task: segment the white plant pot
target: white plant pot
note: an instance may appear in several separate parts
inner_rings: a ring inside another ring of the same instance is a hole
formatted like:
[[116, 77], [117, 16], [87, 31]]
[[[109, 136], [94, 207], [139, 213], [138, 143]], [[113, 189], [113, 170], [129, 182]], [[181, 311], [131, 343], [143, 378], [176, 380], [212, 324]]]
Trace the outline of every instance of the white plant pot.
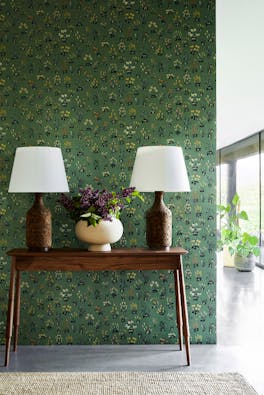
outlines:
[[253, 270], [255, 266], [255, 256], [252, 254], [246, 257], [243, 257], [239, 255], [235, 254], [234, 258], [234, 262], [235, 266], [238, 271], [249, 272]]
[[78, 221], [75, 228], [75, 232], [78, 239], [81, 241], [88, 243], [88, 251], [111, 251], [111, 244], [116, 242], [122, 237], [123, 231], [123, 226], [120, 220], [112, 216], [112, 221], [99, 220], [101, 221], [94, 226], [92, 225], [87, 226], [87, 222], [82, 220]]

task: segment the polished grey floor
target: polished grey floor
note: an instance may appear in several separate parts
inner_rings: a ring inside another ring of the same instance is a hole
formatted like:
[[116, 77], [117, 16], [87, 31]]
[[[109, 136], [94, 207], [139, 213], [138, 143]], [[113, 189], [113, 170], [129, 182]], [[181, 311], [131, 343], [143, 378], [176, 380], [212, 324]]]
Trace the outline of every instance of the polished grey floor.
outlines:
[[[19, 346], [17, 354], [12, 352], [9, 368], [5, 368], [0, 361], [0, 372], [13, 371], [118, 371], [123, 370], [146, 371], [183, 371], [240, 372], [260, 395], [264, 395], [264, 270], [257, 268], [251, 273], [242, 273], [230, 268], [224, 268], [219, 261], [218, 268], [218, 340], [217, 345], [191, 345], [191, 351], [192, 363], [190, 367], [186, 366], [185, 352], [177, 351], [177, 346], [167, 345], [115, 346]], [[3, 361], [4, 357], [3, 346], [1, 352]]]

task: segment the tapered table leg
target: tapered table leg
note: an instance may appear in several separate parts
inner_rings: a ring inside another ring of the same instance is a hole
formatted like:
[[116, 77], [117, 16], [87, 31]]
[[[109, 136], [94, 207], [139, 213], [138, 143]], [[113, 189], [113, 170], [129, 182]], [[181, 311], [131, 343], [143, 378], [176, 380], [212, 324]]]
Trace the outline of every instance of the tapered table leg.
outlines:
[[179, 275], [178, 270], [175, 270], [174, 273], [175, 292], [176, 300], [176, 313], [177, 323], [179, 342], [179, 347], [181, 351], [182, 349], [183, 344], [182, 337], [182, 320], [181, 301], [180, 294]]
[[12, 256], [12, 261], [10, 277], [9, 297], [8, 304], [7, 320], [6, 329], [6, 339], [5, 360], [5, 366], [8, 366], [9, 362], [10, 349], [13, 325], [14, 305], [15, 290], [16, 272], [15, 264], [16, 262], [16, 258]]
[[188, 315], [186, 299], [185, 288], [184, 276], [182, 262], [180, 257], [179, 279], [180, 287], [181, 306], [182, 310], [183, 328], [183, 333], [185, 341], [187, 364], [190, 365], [190, 349], [189, 332], [189, 328]]
[[13, 350], [15, 351], [17, 350], [18, 336], [19, 327], [20, 319], [20, 271], [17, 271], [16, 280], [15, 291], [15, 295], [14, 314], [14, 337]]

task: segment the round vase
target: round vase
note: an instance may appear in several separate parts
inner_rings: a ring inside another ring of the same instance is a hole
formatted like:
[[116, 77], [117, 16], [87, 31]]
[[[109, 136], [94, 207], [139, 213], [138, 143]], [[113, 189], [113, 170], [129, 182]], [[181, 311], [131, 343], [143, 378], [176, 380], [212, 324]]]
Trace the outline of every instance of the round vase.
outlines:
[[123, 226], [120, 220], [114, 217], [113, 216], [111, 221], [101, 220], [95, 226], [91, 225], [87, 226], [87, 222], [82, 220], [78, 221], [75, 228], [75, 232], [78, 239], [84, 242], [88, 243], [88, 251], [111, 251], [111, 243], [115, 243], [122, 237], [123, 231]]

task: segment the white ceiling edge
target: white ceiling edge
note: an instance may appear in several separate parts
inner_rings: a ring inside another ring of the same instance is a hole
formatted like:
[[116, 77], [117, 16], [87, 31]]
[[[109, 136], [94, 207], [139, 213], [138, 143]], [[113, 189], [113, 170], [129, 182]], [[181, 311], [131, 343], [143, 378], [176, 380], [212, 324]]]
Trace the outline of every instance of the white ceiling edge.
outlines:
[[216, 65], [217, 69], [216, 78], [216, 102], [217, 110], [216, 131], [217, 149], [222, 148], [264, 129], [264, 53], [263, 49], [264, 35], [264, 26], [263, 22], [264, 8], [264, 0], [216, 0]]

